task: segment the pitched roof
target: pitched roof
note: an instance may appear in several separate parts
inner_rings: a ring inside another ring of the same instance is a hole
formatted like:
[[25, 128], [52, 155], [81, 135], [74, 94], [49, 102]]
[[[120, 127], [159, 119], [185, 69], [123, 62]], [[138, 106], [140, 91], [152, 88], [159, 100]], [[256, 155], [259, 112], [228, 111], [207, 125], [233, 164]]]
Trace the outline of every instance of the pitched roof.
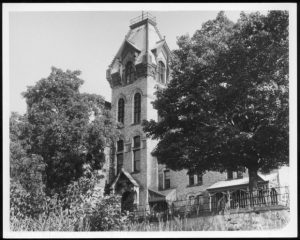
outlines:
[[112, 184], [111, 183], [110, 189], [113, 189], [116, 184], [118, 181], [122, 173], [125, 175], [134, 186], [138, 187], [140, 186], [136, 181], [130, 174], [131, 173], [129, 173], [122, 168], [121, 170]]

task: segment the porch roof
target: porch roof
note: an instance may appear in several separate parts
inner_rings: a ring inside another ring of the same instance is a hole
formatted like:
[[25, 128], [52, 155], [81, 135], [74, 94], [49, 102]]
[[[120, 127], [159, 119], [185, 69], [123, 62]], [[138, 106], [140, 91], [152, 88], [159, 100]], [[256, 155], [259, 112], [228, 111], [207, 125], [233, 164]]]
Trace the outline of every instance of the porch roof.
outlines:
[[[249, 177], [245, 177], [245, 178], [229, 180], [225, 180], [221, 181], [215, 183], [206, 189], [209, 191], [220, 189], [229, 188], [233, 188], [242, 186], [250, 184], [249, 183]], [[273, 173], [275, 174], [262, 175], [264, 174], [258, 174], [260, 183], [261, 182], [267, 182], [277, 177], [277, 173]]]
[[112, 184], [111, 183], [110, 189], [113, 189], [116, 184], [118, 181], [122, 173], [125, 175], [134, 186], [139, 187], [139, 185], [136, 181], [130, 174], [131, 173], [129, 173], [122, 168], [118, 175]]

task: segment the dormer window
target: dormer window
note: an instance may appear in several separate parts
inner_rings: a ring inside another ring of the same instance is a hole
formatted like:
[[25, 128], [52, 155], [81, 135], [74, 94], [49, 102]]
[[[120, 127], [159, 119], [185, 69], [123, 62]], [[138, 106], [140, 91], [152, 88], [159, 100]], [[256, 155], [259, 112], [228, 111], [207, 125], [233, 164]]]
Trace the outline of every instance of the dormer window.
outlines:
[[126, 83], [130, 83], [134, 81], [134, 72], [133, 63], [129, 61], [126, 65], [125, 70], [125, 79]]
[[159, 61], [158, 64], [158, 81], [161, 83], [165, 84], [165, 77], [166, 73], [165, 75], [166, 69], [164, 63], [161, 61]]

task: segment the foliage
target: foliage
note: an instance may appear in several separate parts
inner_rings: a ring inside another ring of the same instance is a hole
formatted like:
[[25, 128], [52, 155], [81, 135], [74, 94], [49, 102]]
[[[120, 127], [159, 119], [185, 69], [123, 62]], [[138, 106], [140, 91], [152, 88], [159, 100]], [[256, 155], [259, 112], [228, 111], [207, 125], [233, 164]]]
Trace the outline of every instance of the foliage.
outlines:
[[35, 86], [28, 87], [27, 91], [23, 93], [27, 103], [27, 116], [28, 129], [26, 137], [29, 142], [30, 148], [27, 150], [29, 154], [35, 154], [41, 156], [46, 165], [45, 172], [46, 178], [45, 180], [47, 193], [53, 190], [59, 192], [64, 189], [72, 181], [77, 179], [81, 176], [83, 171], [82, 166], [87, 162], [91, 164], [93, 169], [100, 169], [105, 161], [104, 154], [105, 147], [109, 145], [116, 134], [114, 122], [112, 120], [109, 109], [106, 108], [104, 99], [100, 96], [95, 94], [83, 94], [79, 92], [79, 88], [83, 84], [83, 80], [79, 78], [80, 71], [63, 71], [53, 67], [49, 77], [39, 80]]
[[[17, 205], [15, 203], [15, 211], [11, 211], [11, 229], [14, 231], [100, 231], [121, 230], [123, 226], [129, 223], [130, 219], [130, 215], [127, 213], [121, 213], [120, 202], [120, 197], [116, 196], [102, 196], [102, 193], [97, 186], [102, 177], [97, 171], [90, 171], [87, 166], [84, 175], [77, 180], [70, 183], [64, 196], [56, 194], [50, 197], [45, 197], [40, 207], [43, 211], [38, 214], [39, 215], [31, 216], [24, 214], [21, 218], [17, 213], [22, 212], [19, 208], [26, 207], [21, 204]], [[24, 196], [20, 194], [14, 194], [14, 201], [22, 201]]]
[[223, 12], [219, 13], [216, 19], [203, 24], [201, 30], [196, 31], [192, 38], [185, 36], [178, 38], [179, 49], [174, 51], [172, 80], [165, 89], [157, 90], [157, 98], [153, 104], [162, 120], [158, 123], [153, 120], [144, 122], [144, 129], [150, 137], [160, 140], [153, 154], [157, 157], [159, 162], [174, 170], [188, 169], [192, 173], [201, 173], [207, 170], [242, 170], [246, 167], [249, 171], [250, 181], [250, 188], [257, 186], [257, 171], [268, 171], [288, 163], [288, 13], [283, 11], [270, 11], [267, 16], [254, 13], [247, 15], [242, 12], [239, 21], [234, 24], [227, 19]]
[[12, 113], [10, 120], [10, 190], [10, 205], [11, 214], [19, 218], [23, 218], [27, 216], [35, 217], [42, 211], [41, 204], [45, 197], [43, 179], [45, 175], [45, 163], [40, 155], [32, 154], [28, 154], [27, 151], [30, 147], [25, 136], [24, 136], [27, 130], [26, 117], [18, 115], [17, 113]]

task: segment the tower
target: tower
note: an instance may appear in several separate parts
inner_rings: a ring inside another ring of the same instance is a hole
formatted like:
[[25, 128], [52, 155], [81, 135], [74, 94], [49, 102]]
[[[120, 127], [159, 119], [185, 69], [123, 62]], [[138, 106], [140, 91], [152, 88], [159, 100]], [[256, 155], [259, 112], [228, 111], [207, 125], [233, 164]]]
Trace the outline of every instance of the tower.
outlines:
[[157, 159], [151, 155], [151, 154], [157, 142], [146, 137], [142, 127], [142, 121], [151, 119], [158, 120], [157, 112], [153, 107], [151, 103], [155, 98], [154, 93], [158, 87], [164, 87], [169, 80], [169, 61], [171, 53], [164, 38], [162, 36], [156, 26], [156, 19], [148, 13], [141, 13], [143, 14], [131, 20], [128, 32], [118, 51], [108, 69], [106, 76], [109, 83], [112, 89], [112, 115], [120, 124], [121, 135], [117, 141], [112, 152], [113, 174], [111, 181], [111, 190], [116, 193], [122, 195], [122, 207], [129, 210], [135, 206], [146, 207], [149, 202], [149, 190], [158, 191], [158, 166]]

